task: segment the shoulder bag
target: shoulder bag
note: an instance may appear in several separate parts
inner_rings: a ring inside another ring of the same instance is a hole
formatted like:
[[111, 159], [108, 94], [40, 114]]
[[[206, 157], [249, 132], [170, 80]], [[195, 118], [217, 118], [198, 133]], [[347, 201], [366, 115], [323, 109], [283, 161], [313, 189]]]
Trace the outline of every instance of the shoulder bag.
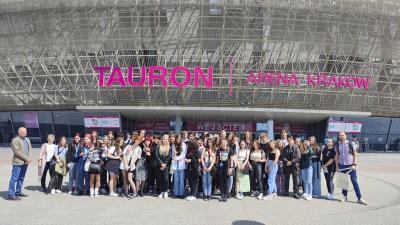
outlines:
[[[111, 159], [109, 158], [107, 163], [104, 169], [105, 169], [114, 173], [118, 174], [119, 172], [120, 160], [118, 159]], [[113, 155], [115, 156], [114, 153]]]
[[[215, 166], [215, 162], [210, 171], [210, 175], [213, 176], [215, 176], [217, 173], [217, 166]], [[210, 153], [209, 156], [209, 162], [211, 163], [210, 157]]]
[[[53, 156], [50, 162], [49, 169], [50, 170], [55, 170], [56, 164], [57, 164], [57, 160], [55, 156], [53, 154]], [[57, 153], [59, 154], [63, 152], [65, 148], [62, 148], [64, 149], [60, 152]], [[57, 147], [58, 149], [58, 146]]]
[[[247, 164], [244, 164], [244, 167], [241, 173], [247, 175], [249, 175], [249, 162], [245, 163]], [[247, 159], [247, 149], [245, 150], [246, 152], [246, 157]], [[245, 162], [246, 158], [244, 161], [243, 159], [243, 164]], [[239, 155], [239, 152], [238, 153]]]

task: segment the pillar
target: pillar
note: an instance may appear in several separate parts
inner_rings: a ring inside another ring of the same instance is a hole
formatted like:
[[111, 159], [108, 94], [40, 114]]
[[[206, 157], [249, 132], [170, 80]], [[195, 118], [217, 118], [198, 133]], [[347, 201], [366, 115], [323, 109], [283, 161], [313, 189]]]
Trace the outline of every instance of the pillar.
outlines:
[[268, 119], [267, 125], [268, 139], [270, 140], [274, 140], [274, 124], [273, 119]]
[[175, 118], [175, 131], [176, 135], [181, 134], [181, 118], [182, 117], [178, 116], [176, 117]]

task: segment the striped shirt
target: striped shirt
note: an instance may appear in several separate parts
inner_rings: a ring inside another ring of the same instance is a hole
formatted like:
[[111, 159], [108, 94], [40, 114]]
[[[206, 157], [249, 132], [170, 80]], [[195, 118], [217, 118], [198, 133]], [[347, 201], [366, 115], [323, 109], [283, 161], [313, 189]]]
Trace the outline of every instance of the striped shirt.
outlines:
[[[341, 142], [339, 142], [339, 154], [338, 164], [345, 165], [350, 165], [354, 164], [354, 158], [353, 154], [350, 154], [349, 151], [349, 142], [347, 142], [344, 144]], [[356, 147], [353, 141], [353, 149], [355, 152], [357, 148]], [[335, 145], [335, 152], [338, 151], [337, 147]]]

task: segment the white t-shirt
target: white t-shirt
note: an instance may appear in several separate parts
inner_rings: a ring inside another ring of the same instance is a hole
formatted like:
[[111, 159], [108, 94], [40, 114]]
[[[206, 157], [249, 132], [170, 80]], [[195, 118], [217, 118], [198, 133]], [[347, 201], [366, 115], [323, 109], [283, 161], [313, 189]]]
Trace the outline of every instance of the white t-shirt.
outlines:
[[241, 151], [243, 150], [238, 149], [238, 161], [244, 161], [246, 158], [248, 154], [249, 156], [250, 152], [248, 149]]
[[[132, 148], [130, 152], [127, 151], [129, 146], [128, 146], [124, 149], [123, 153], [126, 157], [127, 162], [129, 165], [129, 161], [130, 161], [132, 157], [132, 161], [133, 160], [137, 158], [140, 158], [141, 156], [142, 151], [141, 147], [137, 146], [136, 150], [135, 148], [134, 150], [132, 145], [131, 148]], [[121, 170], [125, 169], [125, 165], [124, 160], [121, 160], [120, 167]], [[130, 171], [132, 171], [136, 168], [134, 163], [130, 169]]]
[[108, 150], [108, 154], [109, 153], [112, 155], [116, 156], [118, 155], [113, 153], [115, 153], [115, 146], [113, 146]]
[[54, 150], [56, 145], [54, 144], [48, 144], [46, 148], [47, 158], [46, 157], [46, 162], [50, 162], [50, 161], [54, 155]]
[[284, 147], [288, 145], [288, 141], [286, 139], [282, 139], [282, 140]]

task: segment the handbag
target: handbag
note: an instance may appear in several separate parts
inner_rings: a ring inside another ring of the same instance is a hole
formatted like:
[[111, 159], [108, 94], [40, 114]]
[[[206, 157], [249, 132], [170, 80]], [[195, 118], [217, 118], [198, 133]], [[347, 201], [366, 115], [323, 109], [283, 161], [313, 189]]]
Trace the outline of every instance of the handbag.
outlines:
[[88, 171], [89, 174], [101, 174], [103, 171], [103, 166], [99, 163], [92, 163], [94, 162], [90, 163]]
[[118, 174], [119, 172], [120, 160], [118, 159], [111, 159], [109, 158], [107, 163], [104, 169], [105, 169], [114, 173]]
[[[210, 171], [210, 175], [213, 176], [215, 176], [217, 173], [217, 166], [213, 165]], [[211, 154], [208, 154], [209, 156], [209, 161], [211, 164], [210, 155]]]
[[[50, 162], [49, 169], [51, 170], [55, 170], [56, 164], [57, 164], [57, 160], [55, 156], [53, 154], [53, 156]], [[61, 152], [58, 152], [58, 154], [62, 153], [63, 152], [65, 148], [63, 148]]]
[[[247, 164], [244, 164], [244, 167], [242, 171], [241, 172], [242, 174], [249, 175], [249, 170], [250, 172], [249, 166], [249, 162], [245, 163]], [[246, 149], [246, 157], [247, 159], [247, 150], [249, 149]], [[245, 162], [246, 158], [244, 161], [243, 159], [243, 163]], [[238, 169], [240, 165], [238, 163]]]
[[283, 166], [283, 162], [278, 160], [278, 169], [277, 174], [284, 174]]
[[[346, 190], [350, 189], [349, 188], [350, 177], [349, 173], [353, 170], [350, 169], [348, 172], [344, 173], [338, 173], [336, 176], [336, 187], [339, 188]], [[340, 171], [348, 169], [349, 168], [347, 168], [339, 170]]]

